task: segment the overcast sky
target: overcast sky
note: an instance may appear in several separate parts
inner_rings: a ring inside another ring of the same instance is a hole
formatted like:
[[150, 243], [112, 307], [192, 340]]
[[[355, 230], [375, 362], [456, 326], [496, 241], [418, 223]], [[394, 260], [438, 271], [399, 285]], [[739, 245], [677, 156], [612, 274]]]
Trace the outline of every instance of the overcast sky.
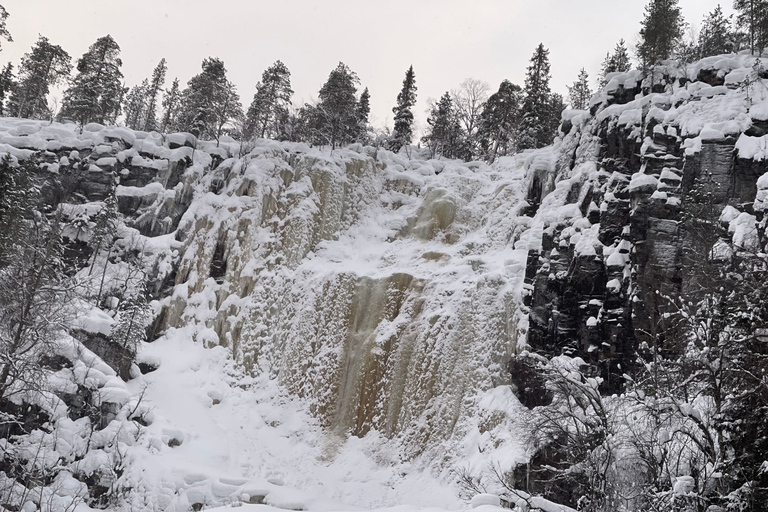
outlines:
[[[414, 65], [418, 90], [417, 123], [424, 124], [428, 98], [437, 98], [469, 77], [488, 81], [495, 92], [503, 78], [522, 85], [527, 64], [539, 42], [549, 48], [552, 67], [552, 90], [564, 94], [583, 66], [594, 80], [606, 53], [623, 37], [634, 48], [646, 0], [339, 0], [0, 0], [9, 12], [8, 27], [15, 41], [3, 44], [0, 62], [11, 61], [15, 66], [41, 33], [63, 48], [76, 60], [99, 37], [110, 33], [121, 47], [126, 85], [131, 86], [148, 77], [162, 56], [168, 60], [168, 85], [175, 76], [183, 83], [199, 72], [202, 59], [213, 55], [223, 59], [247, 109], [263, 70], [279, 58], [291, 69], [295, 104], [314, 98], [331, 70], [342, 60], [361, 77], [361, 86], [370, 88], [373, 124], [377, 126], [392, 123], [391, 111], [408, 65]], [[686, 20], [698, 28], [704, 15], [717, 5], [717, 0], [679, 0]], [[730, 0], [722, 5], [727, 15], [732, 12]]]

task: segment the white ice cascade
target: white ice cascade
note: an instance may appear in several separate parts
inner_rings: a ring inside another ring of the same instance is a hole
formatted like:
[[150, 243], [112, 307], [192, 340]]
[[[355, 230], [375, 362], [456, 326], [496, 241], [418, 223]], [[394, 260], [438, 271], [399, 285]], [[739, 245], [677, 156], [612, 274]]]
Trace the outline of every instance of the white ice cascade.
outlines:
[[188, 330], [193, 338], [208, 345], [226, 345], [235, 359], [254, 375], [267, 372], [289, 391], [307, 401], [313, 413], [332, 431], [362, 435], [374, 429], [390, 437], [400, 437], [412, 456], [461, 433], [463, 422], [475, 409], [482, 393], [507, 382], [504, 364], [517, 345], [520, 316], [517, 309], [528, 249], [523, 236], [529, 219], [518, 214], [524, 203], [524, 170], [520, 162], [508, 158], [493, 166], [413, 159], [360, 147], [331, 151], [310, 150], [305, 146], [265, 142], [244, 158], [226, 160], [196, 183], [195, 198], [180, 224], [177, 239], [183, 240], [183, 254], [172, 295], [166, 299], [163, 328]]

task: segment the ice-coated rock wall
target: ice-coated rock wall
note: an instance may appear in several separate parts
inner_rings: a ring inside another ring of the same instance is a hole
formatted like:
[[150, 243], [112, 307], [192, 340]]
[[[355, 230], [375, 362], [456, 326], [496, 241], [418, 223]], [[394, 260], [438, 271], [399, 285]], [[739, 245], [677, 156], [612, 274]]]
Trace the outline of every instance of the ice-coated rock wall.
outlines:
[[361, 435], [374, 428], [390, 436], [414, 437], [413, 452], [453, 435], [456, 427], [468, 414], [478, 393], [508, 382], [504, 365], [518, 344], [519, 300], [526, 250], [514, 248], [526, 227], [526, 220], [516, 215], [523, 206], [523, 170], [511, 159], [493, 168], [480, 164], [459, 164], [401, 158], [386, 152], [360, 148], [322, 152], [295, 145], [265, 143], [243, 158], [227, 159], [200, 181], [193, 202], [178, 226], [184, 250], [171, 296], [165, 300], [160, 329], [195, 327], [193, 335], [205, 344], [225, 346], [252, 373], [268, 372], [297, 396], [308, 400], [314, 413], [331, 429]]

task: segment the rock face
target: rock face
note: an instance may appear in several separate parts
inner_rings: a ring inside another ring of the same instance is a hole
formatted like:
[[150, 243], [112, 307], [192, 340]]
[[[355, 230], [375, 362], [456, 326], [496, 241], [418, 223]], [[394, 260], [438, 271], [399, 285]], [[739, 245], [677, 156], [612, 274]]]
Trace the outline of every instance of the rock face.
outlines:
[[[674, 67], [662, 68], [654, 78], [655, 83], [636, 72], [614, 75], [605, 90], [593, 99], [591, 112], [570, 113], [564, 126], [568, 131], [556, 143], [549, 167], [529, 175], [529, 202], [539, 204], [532, 224], [541, 230], [541, 243], [529, 252], [527, 273], [529, 317], [528, 344], [545, 355], [567, 354], [580, 356], [605, 378], [604, 389], [611, 392], [621, 388], [621, 375], [634, 364], [639, 345], [663, 345], [668, 326], [665, 313], [672, 312], [671, 299], [695, 290], [696, 266], [711, 257], [713, 246], [719, 242], [751, 250], [733, 236], [748, 230], [756, 241], [761, 212], [754, 216], [760, 178], [766, 170], [764, 144], [765, 94], [742, 85], [753, 60], [707, 58], [686, 73]], [[541, 182], [555, 182], [549, 195], [540, 200]], [[720, 215], [728, 206], [736, 213], [726, 220]], [[703, 219], [709, 223], [705, 234], [700, 231]]]

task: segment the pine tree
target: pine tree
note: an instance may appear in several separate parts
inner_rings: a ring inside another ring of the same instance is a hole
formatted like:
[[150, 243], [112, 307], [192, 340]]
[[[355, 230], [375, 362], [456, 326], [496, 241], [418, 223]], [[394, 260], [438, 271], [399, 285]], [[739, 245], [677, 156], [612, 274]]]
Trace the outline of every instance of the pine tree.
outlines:
[[485, 104], [481, 114], [478, 135], [480, 146], [487, 160], [492, 161], [499, 157], [514, 151], [516, 143], [522, 97], [522, 88], [505, 79], [500, 85], [499, 90], [490, 96]]
[[733, 6], [737, 13], [737, 22], [739, 26], [745, 30], [748, 36], [749, 44], [751, 50], [753, 54], [760, 54], [768, 45], [768, 0], [734, 0]]
[[554, 135], [551, 118], [552, 114], [552, 97], [549, 84], [550, 74], [549, 51], [540, 43], [531, 59], [531, 63], [527, 70], [524, 89], [524, 97], [520, 127], [520, 139], [519, 144], [521, 149], [539, 148], [547, 145], [552, 142]]
[[731, 31], [731, 17], [725, 17], [723, 13], [720, 4], [715, 9], [704, 18], [699, 36], [699, 58], [729, 53], [734, 50], [733, 37]]
[[589, 78], [587, 73], [584, 68], [582, 68], [577, 79], [572, 86], [568, 86], [569, 97], [571, 106], [572, 109], [583, 110], [587, 109], [589, 105], [589, 101], [593, 93], [589, 86]]
[[219, 58], [208, 58], [202, 62], [202, 72], [189, 80], [187, 88], [182, 95], [179, 122], [182, 129], [202, 138], [219, 140], [224, 131], [224, 127], [228, 124], [242, 116], [242, 108], [234, 84], [227, 79], [224, 64]]
[[122, 85], [123, 75], [120, 69], [122, 62], [119, 57], [120, 48], [111, 35], [100, 37], [79, 60], [77, 66], [78, 74], [74, 79], [70, 88], [65, 91], [60, 118], [73, 120], [82, 126], [90, 122], [94, 122], [103, 124], [114, 123], [121, 111], [121, 104], [125, 92]]
[[317, 121], [315, 128], [323, 140], [335, 149], [339, 145], [345, 144], [354, 140], [358, 132], [358, 101], [356, 97], [356, 86], [359, 82], [358, 76], [341, 61], [336, 68], [330, 73], [328, 79], [319, 92], [319, 101], [315, 108]]
[[358, 132], [356, 137], [356, 141], [361, 143], [366, 144], [370, 141], [371, 128], [369, 123], [370, 105], [370, 96], [367, 86], [361, 94], [357, 106], [357, 124]]
[[157, 129], [157, 104], [158, 95], [162, 89], [165, 83], [167, 68], [166, 60], [163, 57], [153, 71], [151, 79], [146, 90], [146, 107], [144, 116], [143, 131], [151, 131]]
[[13, 40], [10, 33], [7, 28], [7, 21], [9, 14], [5, 8], [0, 4], [0, 39], [4, 39], [9, 42], [12, 42]]
[[179, 82], [178, 78], [174, 78], [171, 89], [166, 90], [162, 101], [163, 113], [160, 130], [164, 133], [171, 131], [175, 131], [177, 128], [180, 111], [182, 95], [179, 86]]
[[685, 26], [678, 0], [651, 0], [645, 9], [645, 17], [641, 23], [640, 36], [640, 41], [637, 46], [637, 53], [643, 67], [647, 69], [661, 61], [670, 58], [683, 35], [683, 31]]
[[608, 53], [602, 65], [601, 73], [600, 86], [603, 87], [607, 84], [606, 76], [610, 73], [621, 72], [627, 72], [631, 70], [631, 63], [628, 51], [625, 45], [625, 41], [621, 39], [615, 48], [613, 54]]
[[145, 78], [140, 85], [134, 86], [126, 96], [124, 107], [125, 117], [125, 122], [126, 126], [134, 130], [141, 130], [146, 123], [145, 118], [148, 112], [147, 105], [149, 94], [149, 83]]
[[49, 119], [51, 115], [47, 102], [47, 96], [51, 87], [59, 83], [67, 77], [71, 69], [71, 58], [60, 46], [51, 44], [46, 37], [40, 36], [38, 40], [33, 46], [30, 52], [23, 56], [19, 68], [18, 81], [13, 89], [9, 102], [9, 114], [16, 117], [35, 119]]
[[6, 114], [6, 99], [9, 97], [15, 83], [14, 81], [13, 66], [11, 63], [7, 63], [0, 74], [0, 117]]
[[414, 116], [412, 110], [416, 103], [416, 93], [417, 89], [415, 81], [415, 75], [412, 64], [406, 72], [402, 88], [397, 98], [397, 104], [392, 110], [394, 114], [394, 130], [390, 140], [389, 149], [397, 153], [402, 147], [411, 143], [413, 136], [413, 126]]
[[255, 137], [277, 139], [281, 133], [281, 124], [287, 117], [293, 91], [291, 87], [290, 72], [285, 64], [278, 60], [263, 72], [261, 81], [256, 86], [256, 91], [246, 116], [244, 131], [247, 138]]

